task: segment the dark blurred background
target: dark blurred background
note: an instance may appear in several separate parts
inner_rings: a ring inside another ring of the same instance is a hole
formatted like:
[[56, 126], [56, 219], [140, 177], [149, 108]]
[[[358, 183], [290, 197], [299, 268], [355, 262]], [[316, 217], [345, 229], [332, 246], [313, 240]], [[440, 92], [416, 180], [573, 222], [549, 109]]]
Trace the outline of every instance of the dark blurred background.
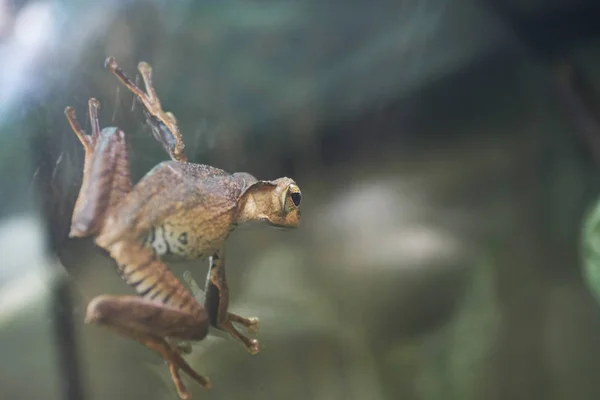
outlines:
[[[292, 176], [303, 190], [303, 228], [292, 232], [240, 229], [231, 236], [227, 264], [233, 312], [261, 318], [261, 355], [251, 356], [234, 340], [217, 333], [196, 345], [188, 360], [198, 371], [211, 377], [215, 388], [208, 392], [186, 379], [195, 399], [402, 399], [406, 400], [487, 399], [600, 399], [600, 315], [595, 295], [600, 286], [600, 209], [595, 209], [600, 185], [600, 4], [595, 0], [521, 0], [227, 1], [0, 1], [0, 255], [0, 399], [177, 399], [166, 365], [148, 349], [103, 329], [82, 324], [87, 302], [100, 293], [132, 293], [116, 273], [113, 262], [89, 240], [68, 240], [71, 212], [82, 180], [83, 149], [64, 118], [64, 107], [73, 105], [88, 131], [87, 100], [94, 96], [102, 102], [101, 125], [123, 128], [130, 143], [134, 181], [167, 156], [146, 127], [140, 106], [103, 66], [104, 58], [113, 55], [132, 78], [138, 61], [149, 61], [163, 106], [176, 114], [190, 160], [234, 171], [247, 171], [263, 179]], [[197, 262], [172, 266], [179, 275], [188, 269], [202, 287], [208, 264]]]

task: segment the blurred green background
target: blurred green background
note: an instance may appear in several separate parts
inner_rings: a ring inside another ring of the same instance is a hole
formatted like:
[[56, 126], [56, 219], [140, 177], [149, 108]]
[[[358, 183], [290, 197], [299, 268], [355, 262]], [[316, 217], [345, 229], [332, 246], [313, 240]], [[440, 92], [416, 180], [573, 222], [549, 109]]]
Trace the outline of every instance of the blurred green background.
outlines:
[[[210, 393], [186, 379], [195, 399], [399, 399], [408, 400], [545, 399], [600, 399], [600, 241], [598, 201], [600, 148], [600, 53], [600, 8], [596, 1], [432, 0], [316, 1], [17, 1], [0, 1], [0, 252], [0, 399], [177, 399], [167, 368], [152, 351], [101, 328], [83, 325], [86, 303], [100, 293], [133, 293], [117, 275], [112, 261], [89, 240], [67, 239], [72, 209], [81, 183], [83, 151], [62, 113], [71, 104], [86, 123], [88, 98], [100, 99], [102, 126], [119, 125], [129, 136], [134, 181], [167, 156], [151, 136], [139, 106], [102, 64], [111, 55], [134, 78], [138, 61], [149, 61], [163, 106], [176, 114], [190, 160], [234, 171], [247, 171], [262, 179], [292, 176], [303, 190], [303, 228], [292, 232], [239, 228], [230, 239], [227, 268], [233, 312], [261, 318], [261, 354], [251, 357], [237, 342], [212, 330], [210, 338], [195, 344], [190, 363], [214, 382]], [[172, 265], [179, 275], [188, 269], [202, 287], [207, 261]]]

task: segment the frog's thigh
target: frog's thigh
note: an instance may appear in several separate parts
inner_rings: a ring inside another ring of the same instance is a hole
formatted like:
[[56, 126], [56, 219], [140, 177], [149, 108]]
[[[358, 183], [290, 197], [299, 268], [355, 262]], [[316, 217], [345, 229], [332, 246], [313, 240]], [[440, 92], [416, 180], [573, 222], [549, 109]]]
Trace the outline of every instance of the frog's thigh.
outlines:
[[201, 340], [207, 335], [209, 323], [207, 315], [203, 308], [193, 312], [180, 310], [146, 298], [134, 296], [118, 296], [102, 295], [93, 299], [89, 304], [87, 309], [86, 322], [114, 328], [119, 331], [135, 334], [150, 334], [154, 336], [175, 338], [183, 340]]

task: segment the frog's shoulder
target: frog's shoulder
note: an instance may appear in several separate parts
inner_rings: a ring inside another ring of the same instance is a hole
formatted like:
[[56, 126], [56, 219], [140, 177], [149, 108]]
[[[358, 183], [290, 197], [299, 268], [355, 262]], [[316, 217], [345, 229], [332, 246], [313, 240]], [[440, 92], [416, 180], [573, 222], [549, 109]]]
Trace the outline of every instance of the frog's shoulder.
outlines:
[[[154, 169], [149, 172], [148, 176], [158, 172], [159, 175], [164, 176], [169, 175], [189, 188], [193, 188], [196, 193], [206, 195], [214, 195], [226, 198], [236, 202], [247, 188], [258, 180], [252, 175], [245, 172], [239, 172], [231, 173], [222, 169], [208, 165], [185, 162], [173, 161], [166, 161], [157, 165]], [[165, 173], [167, 169], [169, 173]]]
[[222, 169], [206, 165], [175, 161], [165, 161], [158, 164], [147, 173], [133, 188], [132, 192], [123, 203], [123, 207], [128, 201], [139, 202], [133, 197], [144, 197], [148, 195], [156, 198], [145, 200], [151, 202], [158, 201], [174, 203], [191, 202], [201, 206], [204, 202], [208, 208], [216, 206], [215, 201], [226, 207], [225, 203], [236, 202], [242, 189], [234, 175]]
[[148, 172], [147, 176], [151, 176], [158, 173], [165, 173], [162, 171], [169, 171], [170, 173], [180, 177], [184, 180], [186, 179], [199, 181], [207, 179], [213, 179], [228, 178], [232, 176], [232, 174], [222, 169], [208, 165], [168, 160], [170, 161], [165, 161], [158, 164]]

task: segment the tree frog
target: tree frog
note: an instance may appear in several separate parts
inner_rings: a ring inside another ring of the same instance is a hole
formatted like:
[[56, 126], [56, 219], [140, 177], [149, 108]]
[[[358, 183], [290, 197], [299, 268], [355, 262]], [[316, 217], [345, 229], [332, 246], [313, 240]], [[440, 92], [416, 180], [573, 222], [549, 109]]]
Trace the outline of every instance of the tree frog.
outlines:
[[[94, 237], [97, 245], [107, 251], [116, 263], [121, 276], [138, 294], [129, 296], [99, 295], [88, 304], [85, 322], [107, 327], [156, 351], [167, 363], [180, 399], [191, 398], [178, 372], [182, 370], [208, 390], [211, 386], [210, 379], [196, 373], [182, 357], [186, 350], [172, 341], [200, 341], [207, 335], [209, 326], [227, 332], [242, 343], [251, 354], [259, 353], [259, 342], [243, 335], [232, 324], [239, 324], [255, 334], [259, 327], [259, 319], [239, 316], [228, 311], [229, 294], [225, 271], [225, 242], [235, 227], [245, 222], [260, 220], [277, 227], [296, 228], [300, 225], [301, 190], [293, 179], [283, 177], [271, 181], [259, 180], [245, 172], [230, 173], [212, 166], [190, 163], [184, 151], [184, 143], [174, 115], [163, 110], [152, 81], [152, 68], [148, 63], [140, 62], [138, 68], [144, 83], [145, 91], [139, 88], [121, 69], [114, 58], [109, 57], [104, 65], [143, 105], [144, 114], [154, 136], [164, 147], [171, 159], [160, 163], [152, 169], [134, 186], [131, 181], [128, 149], [124, 132], [117, 127], [100, 128], [98, 113], [100, 103], [92, 97], [88, 102], [92, 133], [88, 135], [81, 127], [71, 106], [65, 109], [66, 118], [85, 150], [82, 185], [73, 211], [69, 236], [73, 238]], [[170, 258], [209, 260], [209, 271], [206, 281], [204, 304], [200, 303], [164, 262]]]

